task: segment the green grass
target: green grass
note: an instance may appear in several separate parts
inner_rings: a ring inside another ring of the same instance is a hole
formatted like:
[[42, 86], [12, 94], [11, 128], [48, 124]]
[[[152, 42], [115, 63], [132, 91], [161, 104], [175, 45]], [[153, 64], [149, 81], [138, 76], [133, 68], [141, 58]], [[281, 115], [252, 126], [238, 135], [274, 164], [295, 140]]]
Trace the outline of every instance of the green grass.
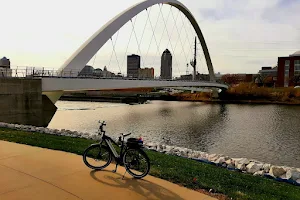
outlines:
[[[192, 189], [211, 189], [216, 192], [224, 194], [229, 197], [240, 200], [276, 200], [274, 199], [295, 200], [300, 199], [300, 187], [294, 186], [286, 183], [282, 183], [272, 180], [241, 173], [229, 171], [225, 169], [210, 165], [201, 163], [188, 159], [167, 155], [161, 153], [150, 151], [146, 151], [151, 161], [151, 169], [150, 174], [157, 177], [179, 184]], [[51, 149], [59, 150], [73, 153], [81, 155], [85, 149], [95, 141], [84, 139], [50, 135], [38, 133], [32, 133], [2, 128], [0, 128], [0, 140], [2, 140], [19, 143]], [[197, 181], [193, 181], [195, 177]]]

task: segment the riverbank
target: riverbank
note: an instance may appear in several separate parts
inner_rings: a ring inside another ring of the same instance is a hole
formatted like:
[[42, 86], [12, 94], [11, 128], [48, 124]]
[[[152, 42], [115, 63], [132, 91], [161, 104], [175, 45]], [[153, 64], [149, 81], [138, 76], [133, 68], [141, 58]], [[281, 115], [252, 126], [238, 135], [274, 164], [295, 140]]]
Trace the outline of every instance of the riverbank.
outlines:
[[178, 93], [170, 96], [179, 101], [190, 101], [211, 103], [234, 104], [266, 104], [289, 105], [300, 105], [300, 89], [290, 88], [278, 88], [258, 87], [254, 84], [241, 83], [239, 85], [231, 87], [226, 91], [219, 93], [219, 98], [213, 98], [211, 93], [205, 93], [201, 92], [192, 94], [188, 92], [184, 93]]
[[[151, 169], [150, 174], [152, 175], [195, 190], [204, 190], [216, 193], [220, 193], [225, 195], [229, 198], [238, 199], [296, 199], [300, 199], [300, 188], [289, 184], [277, 182], [268, 179], [226, 170], [225, 169], [181, 157], [168, 155], [152, 151], [146, 151], [151, 161]], [[63, 136], [59, 136], [40, 133], [15, 130], [4, 128], [0, 128], [0, 140], [3, 140], [47, 148], [69, 152], [81, 155], [85, 148], [96, 141], [90, 139], [78, 138]], [[83, 137], [82, 135], [78, 135], [78, 137]]]

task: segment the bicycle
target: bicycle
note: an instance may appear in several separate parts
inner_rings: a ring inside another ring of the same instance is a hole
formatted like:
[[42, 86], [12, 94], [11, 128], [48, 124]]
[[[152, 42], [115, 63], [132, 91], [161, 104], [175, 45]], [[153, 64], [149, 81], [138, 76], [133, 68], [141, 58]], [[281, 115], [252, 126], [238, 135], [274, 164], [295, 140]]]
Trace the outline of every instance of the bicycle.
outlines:
[[[143, 146], [143, 141], [135, 138], [129, 138], [126, 143], [124, 141], [127, 136], [131, 135], [131, 133], [125, 135], [122, 133], [118, 140], [118, 144], [111, 138], [104, 133], [106, 133], [103, 128], [106, 124], [105, 121], [101, 122], [99, 121], [100, 125], [99, 127], [98, 134], [102, 136], [99, 142], [95, 144], [93, 144], [84, 151], [83, 156], [83, 160], [86, 165], [90, 168], [96, 170], [101, 170], [105, 168], [112, 162], [112, 157], [116, 162], [116, 166], [114, 171], [114, 174], [117, 170], [118, 165], [124, 165], [126, 170], [123, 177], [124, 177], [126, 172], [135, 178], [140, 179], [144, 177], [149, 173], [150, 169], [150, 160], [145, 152], [142, 150]], [[120, 153], [119, 155], [113, 145], [113, 144], [120, 147]]]

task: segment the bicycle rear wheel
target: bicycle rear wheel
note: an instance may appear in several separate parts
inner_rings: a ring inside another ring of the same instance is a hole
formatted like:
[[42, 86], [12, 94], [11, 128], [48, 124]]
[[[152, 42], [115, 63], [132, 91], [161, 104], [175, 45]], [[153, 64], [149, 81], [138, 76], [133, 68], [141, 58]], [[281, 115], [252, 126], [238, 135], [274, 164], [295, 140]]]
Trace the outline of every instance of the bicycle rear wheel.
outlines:
[[145, 152], [140, 149], [128, 149], [125, 153], [123, 157], [123, 161], [126, 171], [135, 178], [140, 179], [144, 177], [149, 173], [150, 169], [150, 161], [148, 157]]
[[90, 168], [92, 169], [99, 170], [103, 169], [106, 167], [111, 163], [112, 159], [112, 155], [108, 147], [97, 144], [93, 145], [92, 145], [86, 149], [83, 155], [83, 160], [86, 165]]

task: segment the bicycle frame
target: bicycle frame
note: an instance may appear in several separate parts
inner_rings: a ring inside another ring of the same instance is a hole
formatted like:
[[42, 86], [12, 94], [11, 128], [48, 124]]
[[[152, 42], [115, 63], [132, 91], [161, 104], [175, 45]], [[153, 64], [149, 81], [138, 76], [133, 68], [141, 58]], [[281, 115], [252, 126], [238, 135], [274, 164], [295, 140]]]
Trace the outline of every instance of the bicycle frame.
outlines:
[[[128, 140], [126, 144], [125, 140], [125, 136], [126, 137], [132, 134], [131, 133], [127, 134], [122, 133], [119, 139], [121, 143], [116, 142], [110, 137], [105, 135], [105, 131], [102, 127], [106, 126], [105, 121], [101, 122], [99, 121], [100, 125], [98, 133], [101, 138], [99, 142], [93, 144], [84, 151], [83, 158], [84, 163], [90, 168], [96, 170], [100, 170], [106, 168], [112, 161], [113, 157], [116, 163], [116, 168], [112, 171], [116, 173], [118, 165], [124, 165], [126, 170], [123, 176], [123, 179], [127, 170], [133, 177], [138, 178], [142, 178], [148, 174], [150, 169], [150, 162], [148, 157], [144, 151], [140, 149], [143, 148], [142, 142], [134, 138]], [[101, 152], [102, 150], [109, 153], [108, 158], [105, 165], [96, 167], [98, 166], [91, 165], [87, 159], [88, 152], [93, 149], [98, 149], [100, 146], [100, 151], [96, 157], [89, 157], [95, 161], [99, 161], [103, 158]], [[142, 156], [145, 160], [147, 165], [142, 175], [138, 175], [131, 170], [131, 166], [135, 163], [139, 166], [139, 160]], [[133, 158], [131, 161], [127, 159], [127, 154], [132, 148], [138, 157]], [[120, 147], [120, 154], [119, 156], [118, 151]], [[113, 145], [117, 145], [116, 149]], [[103, 148], [101, 148], [103, 144]]]
[[124, 137], [123, 140], [121, 141], [122, 143], [120, 149], [121, 149], [120, 154], [120, 155], [118, 154], [116, 150], [113, 146], [113, 144], [117, 146], [119, 146], [113, 139], [108, 136], [107, 136], [104, 134], [103, 133], [102, 139], [99, 143], [100, 147], [103, 143], [103, 142], [107, 145], [111, 152], [117, 163], [122, 163], [122, 159], [121, 158], [123, 157], [126, 150], [126, 146], [124, 144]]

